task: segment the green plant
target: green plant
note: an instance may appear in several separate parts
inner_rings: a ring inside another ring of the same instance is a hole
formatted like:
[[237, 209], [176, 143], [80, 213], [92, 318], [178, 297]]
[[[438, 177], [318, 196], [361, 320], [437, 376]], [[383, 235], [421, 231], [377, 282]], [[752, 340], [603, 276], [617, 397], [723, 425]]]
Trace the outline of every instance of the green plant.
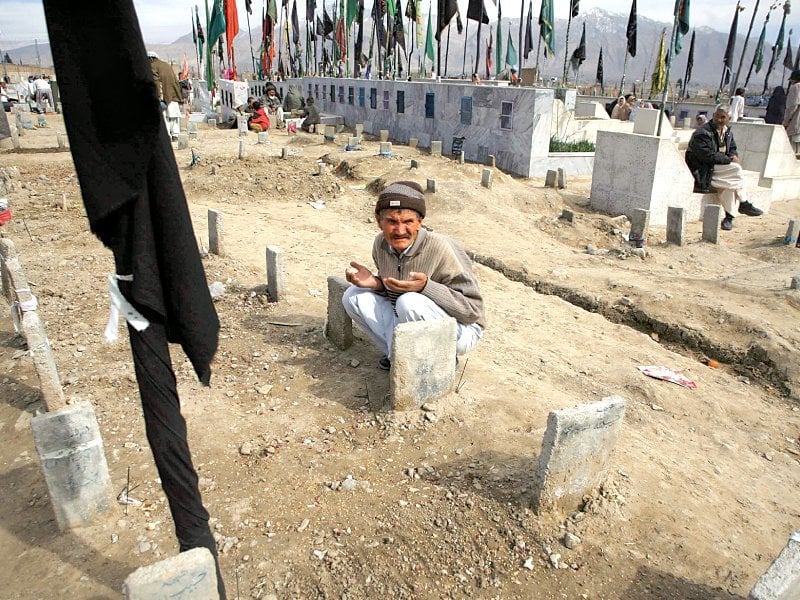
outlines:
[[552, 152], [595, 152], [595, 144], [587, 140], [576, 141], [572, 142], [561, 140], [554, 136], [550, 138], [549, 151]]

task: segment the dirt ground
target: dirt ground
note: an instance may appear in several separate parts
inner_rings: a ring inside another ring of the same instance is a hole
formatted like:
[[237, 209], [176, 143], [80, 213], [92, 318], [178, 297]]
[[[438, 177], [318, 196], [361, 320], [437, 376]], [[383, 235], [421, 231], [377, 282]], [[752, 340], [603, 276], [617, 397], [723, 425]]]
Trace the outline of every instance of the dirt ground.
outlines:
[[[229, 598], [391, 598], [692, 599], [743, 598], [800, 524], [800, 319], [800, 292], [788, 289], [790, 277], [800, 271], [800, 250], [781, 244], [788, 218], [800, 214], [800, 202], [775, 204], [764, 218], [738, 218], [719, 246], [699, 242], [701, 224], [689, 224], [687, 246], [666, 245], [664, 229], [652, 228], [645, 252], [634, 254], [625, 242], [628, 222], [588, 210], [590, 178], [570, 178], [567, 190], [544, 189], [542, 179], [520, 179], [495, 170], [492, 191], [480, 187], [481, 167], [397, 145], [391, 158], [378, 157], [378, 144], [368, 136], [361, 151], [343, 152], [347, 134], [326, 145], [321, 136], [272, 132], [270, 145], [259, 145], [251, 132], [243, 161], [237, 159], [238, 132], [202, 128], [190, 145], [200, 154], [200, 165], [188, 169], [190, 150], [175, 150], [201, 250], [207, 248], [207, 208], [225, 213], [224, 257], [203, 256], [208, 280], [227, 287], [216, 305], [223, 327], [210, 390], [199, 385], [180, 347], [173, 348], [173, 359], [204, 501], [212, 516]], [[0, 560], [4, 598], [117, 598], [128, 573], [177, 552], [172, 523], [146, 441], [128, 344], [101, 341], [108, 310], [105, 276], [114, 269], [110, 252], [89, 232], [69, 152], [42, 152], [55, 145], [61, 119], [48, 115], [48, 126], [21, 137], [23, 152], [0, 152], [14, 218], [1, 232], [15, 242], [41, 309], [68, 398], [92, 402], [100, 424], [115, 494], [124, 488], [129, 471], [138, 508], [119, 505], [94, 527], [59, 534], [30, 433], [29, 418], [42, 408], [32, 365], [8, 318], [0, 322]], [[400, 179], [437, 179], [437, 193], [428, 195], [427, 227], [452, 235], [473, 255], [490, 322], [484, 338], [460, 365], [461, 390], [437, 402], [433, 413], [380, 411], [378, 393], [389, 377], [377, 368], [378, 353], [361, 333], [350, 350], [339, 352], [323, 336], [329, 274], [342, 274], [350, 259], [371, 265], [371, 242], [377, 231], [372, 210], [380, 183]], [[579, 510], [538, 516], [530, 509], [533, 480], [548, 412], [616, 394], [628, 400], [626, 419], [606, 483]], [[265, 290], [265, 246], [278, 245], [285, 253], [287, 296], [270, 303]], [[641, 375], [638, 365], [661, 365], [680, 371], [697, 383], [695, 391]], [[581, 538], [572, 550], [562, 543], [567, 531]], [[317, 176], [320, 159], [337, 168]], [[558, 217], [565, 207], [576, 213], [572, 223]]]

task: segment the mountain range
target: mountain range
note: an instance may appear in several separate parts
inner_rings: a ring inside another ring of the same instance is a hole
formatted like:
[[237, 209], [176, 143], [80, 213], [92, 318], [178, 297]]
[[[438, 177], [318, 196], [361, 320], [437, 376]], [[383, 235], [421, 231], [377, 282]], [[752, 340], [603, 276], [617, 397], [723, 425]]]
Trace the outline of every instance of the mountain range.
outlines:
[[[586, 59], [578, 72], [578, 82], [585, 85], [594, 83], [600, 47], [603, 49], [605, 91], [619, 86], [627, 44], [626, 35], [628, 16], [595, 8], [574, 18], [570, 26], [569, 48], [565, 50], [567, 20], [555, 20], [555, 55], [539, 61], [543, 78], [562, 77], [565, 54], [569, 57], [578, 45], [584, 23], [586, 27]], [[690, 87], [716, 90], [720, 82], [728, 34], [705, 27], [700, 27], [696, 30], [696, 45]], [[637, 81], [649, 81], [656, 62], [662, 31], [669, 35], [672, 25], [638, 16], [638, 45], [636, 57], [628, 57], [626, 68], [626, 92]], [[458, 76], [462, 74], [465, 34], [467, 38], [465, 71], [468, 76], [475, 67], [477, 23], [470, 20], [462, 35], [457, 32], [454, 19], [449, 34], [446, 29], [442, 36], [442, 61], [449, 35], [450, 50], [447, 62], [447, 76]], [[148, 49], [158, 52], [162, 59], [181, 64], [185, 53], [192, 69], [196, 70], [195, 50], [190, 32], [169, 44], [148, 45]], [[253, 70], [248, 32], [243, 29], [236, 38], [234, 46], [239, 72]], [[484, 44], [479, 61], [478, 75], [485, 76], [485, 44], [492, 35], [492, 61], [496, 64], [496, 22], [482, 26], [481, 36]], [[670, 78], [673, 83], [683, 78], [688, 58], [690, 35], [686, 35], [682, 52], [674, 57]], [[774, 40], [768, 40], [764, 53], [764, 65], [759, 73], [751, 76], [747, 91], [757, 93], [762, 90]], [[37, 64], [37, 47], [32, 45], [17, 48], [8, 53], [14, 63]], [[519, 47], [519, 17], [502, 19], [504, 49], [511, 29], [514, 47]], [[759, 30], [757, 26], [749, 42], [739, 82], [742, 86], [754, 53]], [[783, 63], [785, 49], [776, 60], [776, 66], [770, 78], [770, 88], [785, 81]], [[536, 63], [536, 47], [538, 40], [538, 15], [533, 14], [534, 48], [522, 67], [533, 67]], [[52, 65], [49, 43], [38, 44], [38, 52], [42, 65]], [[254, 26], [251, 31], [256, 59], [261, 36], [260, 27]], [[745, 31], [738, 36], [734, 57], [738, 67]], [[369, 39], [372, 23], [365, 14], [365, 40]], [[413, 50], [412, 65], [416, 71], [420, 50]], [[301, 40], [305, 40], [305, 22], [301, 22]], [[569, 70], [570, 82], [575, 82], [575, 73]], [[411, 43], [411, 35], [407, 30], [406, 41]], [[408, 20], [404, 24], [408, 31]]]

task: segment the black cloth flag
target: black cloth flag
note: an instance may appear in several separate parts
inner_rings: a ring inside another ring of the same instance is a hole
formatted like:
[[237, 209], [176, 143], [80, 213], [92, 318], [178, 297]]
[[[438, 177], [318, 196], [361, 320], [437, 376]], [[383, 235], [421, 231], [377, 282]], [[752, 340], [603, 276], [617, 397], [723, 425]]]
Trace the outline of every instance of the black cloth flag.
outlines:
[[601, 89], [601, 93], [604, 93], [604, 79], [603, 56], [603, 51], [601, 46], [600, 50], [597, 67], [596, 74], [596, 80], [600, 85]]
[[405, 13], [405, 17], [415, 22], [417, 18], [417, 13], [416, 0], [408, 0], [406, 7]]
[[[786, 69], [793, 70], [793, 54], [791, 44], [791, 37], [789, 37], [787, 44], [786, 52], [783, 64]], [[800, 54], [800, 48], [798, 52]]]
[[300, 31], [298, 15], [297, 10], [297, 0], [295, 0], [292, 7], [291, 18], [292, 35], [292, 39], [295, 45], [299, 44], [300, 38]]
[[327, 11], [326, 7], [323, 4], [323, 33], [324, 37], [330, 36], [334, 31], [335, 27], [333, 22]]
[[[203, 384], [210, 383], [210, 366], [217, 349], [219, 322], [209, 291], [180, 178], [132, 0], [108, 0], [99, 11], [96, 4], [44, 0], [44, 8], [55, 69], [59, 75], [59, 85], [65, 124], [90, 228], [113, 253], [117, 275], [132, 275], [132, 281], [119, 281], [120, 290], [130, 304], [150, 322], [141, 332], [129, 327], [133, 361], [139, 387], [147, 437], [175, 525], [180, 551], [204, 546], [216, 557], [216, 548], [198, 486], [198, 477], [193, 467], [167, 342], [180, 343]], [[126, 99], [126, 118], [120, 120], [115, 112], [99, 109], [117, 104], [122, 96]], [[220, 596], [225, 597], [224, 584], [219, 576]]]
[[626, 33], [627, 37], [627, 52], [631, 57], [635, 57], [637, 52], [637, 4], [636, 0], [632, 0], [631, 10], [629, 16]]
[[692, 73], [694, 59], [695, 45], [695, 37], [696, 31], [693, 31], [691, 40], [685, 75], [684, 80], [684, 89], [690, 80]]
[[456, 0], [437, 0], [438, 4], [437, 25], [437, 39], [439, 39], [439, 35], [449, 24], [458, 11], [458, 5]]
[[723, 61], [725, 71], [724, 78], [724, 85], [729, 82], [731, 73], [734, 65], [734, 56], [737, 32], [738, 26], [739, 6], [738, 3], [731, 26], [724, 56]]
[[316, 0], [306, 0], [306, 18], [307, 22], [314, 22], [314, 17], [316, 9]]
[[480, 21], [484, 24], [489, 24], [489, 17], [485, 9], [484, 0], [469, 0], [467, 11], [467, 18], [476, 21]]
[[534, 49], [533, 34], [532, 7], [532, 0], [529, 0], [529, 9], [527, 18], [525, 36], [522, 50], [524, 58], [527, 59], [530, 52]]
[[586, 58], [586, 25], [584, 21], [583, 26], [581, 39], [578, 46], [573, 52], [570, 62], [573, 71], [577, 71]]
[[574, 18], [578, 16], [579, 12], [579, 0], [570, 0], [570, 14], [572, 18]]

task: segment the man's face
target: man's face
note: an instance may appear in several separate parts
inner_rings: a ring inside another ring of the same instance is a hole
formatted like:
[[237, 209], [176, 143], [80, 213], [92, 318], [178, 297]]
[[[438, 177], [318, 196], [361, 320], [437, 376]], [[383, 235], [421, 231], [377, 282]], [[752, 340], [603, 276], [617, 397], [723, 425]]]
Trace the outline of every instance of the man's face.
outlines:
[[721, 130], [725, 126], [729, 123], [730, 118], [727, 112], [721, 110], [715, 112], [713, 116], [713, 122], [716, 128]]
[[413, 244], [422, 225], [422, 220], [416, 211], [408, 209], [397, 209], [393, 210], [383, 211], [383, 216], [379, 217], [378, 224], [387, 242], [392, 248], [398, 252], [403, 252]]
[[276, 94], [275, 90], [273, 89], [271, 89], [267, 92], [269, 97], [274, 97]]

